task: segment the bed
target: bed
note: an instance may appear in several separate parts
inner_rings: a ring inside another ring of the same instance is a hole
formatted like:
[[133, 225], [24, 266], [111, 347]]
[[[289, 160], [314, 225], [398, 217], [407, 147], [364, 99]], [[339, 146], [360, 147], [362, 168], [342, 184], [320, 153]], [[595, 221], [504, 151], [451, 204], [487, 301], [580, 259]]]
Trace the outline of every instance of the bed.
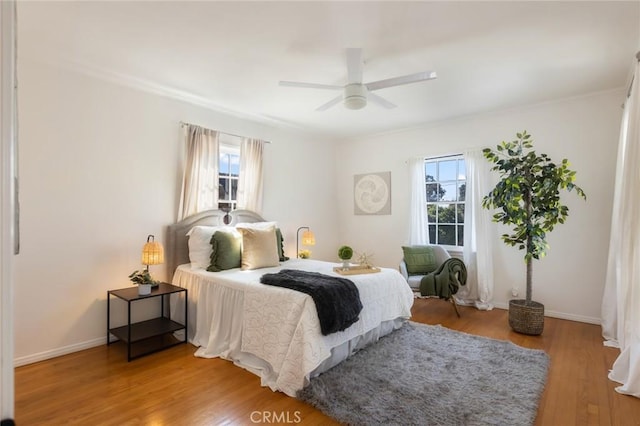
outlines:
[[[198, 347], [194, 355], [205, 358], [220, 357], [229, 360], [259, 376], [263, 385], [292, 396], [309, 383], [309, 379], [336, 365], [360, 349], [403, 325], [409, 319], [414, 295], [399, 272], [393, 269], [382, 268], [380, 273], [353, 275], [348, 277], [358, 289], [363, 307], [358, 320], [346, 329], [326, 335], [321, 334], [315, 302], [309, 295], [284, 288], [268, 286], [260, 283], [261, 275], [277, 272], [284, 268], [315, 272], [340, 277], [332, 268], [338, 264], [308, 259], [292, 259], [279, 262], [278, 266], [249, 270], [236, 268], [215, 272], [193, 267], [190, 263], [187, 233], [196, 226], [233, 226], [243, 223], [264, 223], [264, 219], [253, 212], [238, 210], [228, 213], [215, 210], [197, 214], [168, 227], [167, 240], [167, 265], [173, 277], [172, 283], [188, 289], [189, 342]], [[185, 318], [184, 305], [176, 297], [171, 304], [172, 316], [178, 320]]]

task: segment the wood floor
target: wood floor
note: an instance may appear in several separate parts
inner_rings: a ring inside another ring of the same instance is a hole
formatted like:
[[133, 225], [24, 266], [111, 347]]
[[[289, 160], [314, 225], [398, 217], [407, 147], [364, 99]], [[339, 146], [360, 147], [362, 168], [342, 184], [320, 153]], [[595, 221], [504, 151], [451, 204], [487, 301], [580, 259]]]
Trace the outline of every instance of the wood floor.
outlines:
[[[281, 424], [327, 425], [336, 423], [314, 408], [284, 395], [262, 387], [258, 378], [229, 362], [218, 359], [202, 359], [192, 356], [195, 349], [192, 345], [182, 345], [127, 363], [125, 348], [120, 342], [21, 367], [16, 369], [16, 421], [19, 426], [36, 425], [222, 425]], [[551, 366], [547, 384], [539, 406], [536, 425], [640, 425], [640, 399], [618, 394], [614, 390], [615, 384], [607, 379], [607, 372], [618, 354], [617, 349], [603, 347], [599, 326], [548, 318], [542, 336], [534, 337], [513, 333], [507, 325], [507, 311], [496, 309], [487, 313], [460, 306], [462, 318], [458, 319], [449, 303], [435, 299], [422, 299], [415, 302], [412, 320], [432, 324], [438, 324], [468, 333], [508, 340], [525, 347], [544, 349], [551, 357]], [[406, 419], [406, 424], [423, 424], [419, 419]]]

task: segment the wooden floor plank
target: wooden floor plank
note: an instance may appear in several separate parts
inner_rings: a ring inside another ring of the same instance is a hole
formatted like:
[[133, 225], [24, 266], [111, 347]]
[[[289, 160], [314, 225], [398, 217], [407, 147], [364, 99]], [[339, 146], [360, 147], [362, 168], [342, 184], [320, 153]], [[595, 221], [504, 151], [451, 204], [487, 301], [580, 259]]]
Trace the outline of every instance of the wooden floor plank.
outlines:
[[[192, 345], [181, 345], [127, 363], [124, 345], [115, 343], [16, 368], [16, 420], [18, 425], [204, 425], [292, 424], [317, 425], [337, 424], [311, 406], [260, 386], [260, 378], [224, 360], [195, 358]], [[462, 317], [457, 318], [451, 304], [435, 299], [417, 299], [412, 310], [412, 320], [429, 324], [438, 324], [467, 333], [510, 341], [525, 347], [545, 350], [552, 357], [548, 381], [540, 402], [536, 425], [594, 425], [629, 426], [640, 425], [640, 399], [618, 394], [615, 390], [616, 384], [607, 379], [607, 373], [618, 353], [617, 349], [603, 347], [599, 326], [551, 318], [545, 318], [545, 330], [542, 336], [526, 336], [511, 331], [508, 325], [507, 312], [503, 310], [481, 311], [468, 307], [459, 307]], [[420, 423], [420, 419], [407, 419], [411, 422]]]

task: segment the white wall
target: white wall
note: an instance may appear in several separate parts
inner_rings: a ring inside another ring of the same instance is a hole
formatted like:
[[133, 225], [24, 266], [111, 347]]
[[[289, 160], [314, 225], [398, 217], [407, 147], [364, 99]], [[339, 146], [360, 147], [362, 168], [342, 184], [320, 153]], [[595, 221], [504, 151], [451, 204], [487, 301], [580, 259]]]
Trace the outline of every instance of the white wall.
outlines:
[[[567, 223], [556, 228], [549, 238], [551, 248], [546, 258], [534, 264], [534, 299], [545, 304], [547, 315], [598, 323], [600, 316], [600, 306], [605, 276], [616, 156], [623, 94], [621, 90], [439, 123], [421, 128], [360, 139], [344, 145], [336, 154], [337, 172], [336, 188], [339, 206], [341, 243], [348, 243], [356, 250], [374, 253], [376, 264], [395, 268], [402, 256], [401, 246], [408, 241], [409, 200], [407, 159], [416, 156], [433, 156], [459, 153], [467, 147], [493, 147], [502, 140], [512, 140], [518, 131], [526, 130], [531, 133], [537, 150], [548, 154], [556, 161], [568, 158], [577, 174], [577, 182], [585, 191], [588, 198], [586, 203], [573, 194], [562, 197], [571, 210]], [[353, 212], [352, 187], [354, 174], [392, 171], [392, 214], [384, 216], [355, 216]], [[506, 306], [511, 295], [511, 287], [517, 287], [524, 296], [525, 269], [521, 252], [500, 242], [499, 235], [507, 231], [497, 226], [494, 240], [495, 284], [495, 306]]]
[[[230, 133], [262, 138], [273, 142], [266, 147], [265, 168], [264, 218], [278, 221], [284, 233], [286, 254], [295, 257], [295, 232], [298, 226], [312, 226], [319, 241], [313, 252], [316, 258], [328, 258], [336, 243], [332, 238], [335, 217], [333, 143], [324, 139], [217, 113], [179, 101], [118, 85], [74, 72], [21, 58], [19, 62], [20, 169], [22, 252], [16, 259], [15, 284], [15, 353], [17, 365], [103, 343], [106, 335], [106, 290], [130, 286], [127, 275], [140, 267], [140, 252], [148, 233], [163, 242], [165, 226], [175, 221], [179, 196], [181, 147], [179, 124], [182, 120]], [[162, 266], [150, 268], [156, 278], [168, 279]]]
[[[263, 215], [279, 222], [284, 232], [287, 255], [295, 257], [295, 232], [298, 226], [309, 226], [315, 231], [318, 244], [313, 249], [314, 258], [335, 261], [337, 246], [350, 243], [357, 251], [373, 252], [376, 265], [396, 267], [408, 234], [408, 175], [405, 161], [411, 156], [455, 153], [469, 146], [492, 146], [524, 129], [532, 133], [538, 148], [556, 158], [569, 157], [578, 173], [578, 182], [589, 196], [586, 204], [573, 196], [565, 197], [572, 211], [568, 222], [550, 235], [551, 250], [548, 257], [534, 266], [534, 298], [546, 304], [548, 314], [597, 323], [605, 272], [612, 191], [622, 92], [603, 93], [559, 102], [440, 123], [423, 128], [340, 143], [213, 112], [186, 103], [107, 82], [75, 72], [21, 59], [19, 63], [20, 151], [22, 253], [17, 257], [15, 296], [15, 342], [17, 365], [104, 343], [106, 324], [106, 290], [128, 286], [127, 275], [139, 266], [140, 250], [148, 233], [164, 238], [164, 227], [175, 220], [179, 195], [181, 151], [178, 122], [183, 120], [227, 132], [272, 140], [265, 153], [265, 199]], [[352, 190], [354, 173], [392, 171], [392, 214], [387, 216], [354, 216]], [[504, 246], [495, 235], [495, 305], [505, 305], [512, 286], [524, 290], [524, 268], [519, 251]], [[162, 267], [151, 268], [157, 278], [167, 279]]]

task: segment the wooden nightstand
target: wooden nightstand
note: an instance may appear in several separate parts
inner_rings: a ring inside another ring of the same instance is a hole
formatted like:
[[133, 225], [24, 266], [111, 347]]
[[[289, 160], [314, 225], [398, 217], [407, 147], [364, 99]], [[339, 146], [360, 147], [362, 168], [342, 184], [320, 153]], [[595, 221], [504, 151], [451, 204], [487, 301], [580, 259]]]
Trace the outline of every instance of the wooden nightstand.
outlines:
[[[127, 360], [129, 361], [187, 341], [188, 332], [187, 289], [166, 283], [162, 283], [154, 287], [149, 295], [139, 295], [137, 286], [107, 291], [107, 345], [111, 344], [110, 334], [127, 344]], [[133, 302], [152, 298], [160, 298], [160, 315], [155, 318], [134, 323], [131, 322], [131, 311]], [[127, 325], [111, 328], [111, 315], [110, 308], [112, 295], [127, 302]], [[169, 305], [168, 300], [172, 294], [183, 293], [185, 314], [184, 325], [170, 319], [168, 312]], [[184, 340], [179, 340], [174, 337], [173, 332], [184, 329]]]

